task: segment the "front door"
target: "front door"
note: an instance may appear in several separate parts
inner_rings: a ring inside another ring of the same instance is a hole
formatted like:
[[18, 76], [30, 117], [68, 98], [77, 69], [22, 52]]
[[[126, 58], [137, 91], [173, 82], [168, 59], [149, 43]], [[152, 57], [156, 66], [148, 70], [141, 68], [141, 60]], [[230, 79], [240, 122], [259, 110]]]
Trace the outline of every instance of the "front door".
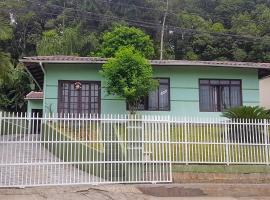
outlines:
[[83, 114], [100, 114], [101, 96], [101, 83], [98, 81], [59, 81], [58, 90], [58, 112], [60, 113]]
[[43, 110], [41, 109], [32, 109], [32, 113], [30, 114], [35, 118], [32, 121], [32, 127], [31, 129], [33, 134], [39, 134], [40, 132], [41, 126], [41, 122], [42, 114]]

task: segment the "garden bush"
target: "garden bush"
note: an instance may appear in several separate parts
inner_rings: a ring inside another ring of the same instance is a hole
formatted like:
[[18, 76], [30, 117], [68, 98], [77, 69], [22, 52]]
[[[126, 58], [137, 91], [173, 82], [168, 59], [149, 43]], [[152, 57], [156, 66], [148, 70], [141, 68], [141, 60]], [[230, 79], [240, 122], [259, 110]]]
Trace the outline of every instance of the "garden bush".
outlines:
[[[264, 143], [265, 141], [265, 128], [263, 124], [261, 123], [265, 119], [270, 119], [270, 116], [269, 111], [262, 107], [257, 106], [251, 107], [253, 106], [241, 106], [243, 107], [238, 107], [229, 109], [223, 112], [222, 116], [232, 120], [232, 124], [229, 125], [228, 130], [228, 138], [231, 142], [244, 143]], [[242, 123], [237, 123], [240, 122]]]

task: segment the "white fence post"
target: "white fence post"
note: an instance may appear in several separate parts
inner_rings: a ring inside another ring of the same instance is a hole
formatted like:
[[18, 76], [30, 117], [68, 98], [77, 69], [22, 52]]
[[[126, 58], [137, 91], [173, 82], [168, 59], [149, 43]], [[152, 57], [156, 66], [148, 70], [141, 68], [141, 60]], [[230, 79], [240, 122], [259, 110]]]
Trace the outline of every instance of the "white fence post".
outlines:
[[29, 111], [27, 114], [28, 126], [28, 130], [27, 134], [31, 134], [32, 126], [32, 120], [34, 119], [30, 119], [33, 117], [31, 113]]
[[268, 143], [268, 126], [267, 121], [268, 120], [264, 119], [264, 131], [265, 145], [265, 152], [266, 160], [266, 164], [269, 165], [269, 158]]
[[173, 180], [172, 173], [172, 152], [171, 154], [172, 149], [171, 136], [172, 135], [171, 132], [171, 119], [169, 115], [167, 118], [167, 131], [165, 131], [166, 136], [164, 137], [167, 138], [168, 142], [167, 146], [168, 144], [169, 146], [168, 145], [169, 149], [168, 147], [169, 151], [169, 155], [165, 155], [168, 156], [170, 157], [165, 159], [167, 160], [169, 159], [170, 170], [169, 175], [170, 173], [170, 177], [169, 181], [171, 182]]
[[226, 163], [229, 167], [230, 162], [229, 164], [230, 161], [229, 160], [229, 146], [228, 142], [229, 144], [228, 137], [228, 124], [226, 120], [225, 125], [225, 138], [226, 152], [225, 150], [226, 154]]
[[187, 125], [187, 119], [185, 116], [184, 121], [184, 129], [185, 139], [184, 137], [185, 143], [185, 149], [186, 161], [186, 165], [190, 164], [189, 163], [188, 152], [188, 139], [187, 132], [188, 134]]

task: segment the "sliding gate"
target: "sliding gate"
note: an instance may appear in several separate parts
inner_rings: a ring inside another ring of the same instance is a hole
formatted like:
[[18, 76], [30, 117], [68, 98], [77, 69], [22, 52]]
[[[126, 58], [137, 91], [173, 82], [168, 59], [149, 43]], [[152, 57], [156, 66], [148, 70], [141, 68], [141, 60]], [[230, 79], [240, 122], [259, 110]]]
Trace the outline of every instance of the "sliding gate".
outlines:
[[169, 121], [163, 117], [157, 118], [141, 116], [113, 115], [92, 116], [88, 115], [65, 115], [61, 116], [51, 115], [40, 118], [35, 115], [0, 113], [0, 187], [15, 187], [50, 185], [100, 184], [104, 183], [153, 183], [172, 182], [171, 165], [171, 155], [169, 131]]

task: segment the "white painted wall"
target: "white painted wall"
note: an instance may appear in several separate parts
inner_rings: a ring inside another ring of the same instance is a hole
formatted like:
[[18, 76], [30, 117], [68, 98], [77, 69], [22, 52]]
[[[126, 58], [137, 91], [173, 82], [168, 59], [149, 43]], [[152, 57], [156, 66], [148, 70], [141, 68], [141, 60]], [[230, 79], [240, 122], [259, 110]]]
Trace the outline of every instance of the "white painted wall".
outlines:
[[268, 78], [261, 79], [260, 82], [260, 102], [261, 106], [266, 107], [264, 108], [270, 109], [270, 77], [266, 77]]

